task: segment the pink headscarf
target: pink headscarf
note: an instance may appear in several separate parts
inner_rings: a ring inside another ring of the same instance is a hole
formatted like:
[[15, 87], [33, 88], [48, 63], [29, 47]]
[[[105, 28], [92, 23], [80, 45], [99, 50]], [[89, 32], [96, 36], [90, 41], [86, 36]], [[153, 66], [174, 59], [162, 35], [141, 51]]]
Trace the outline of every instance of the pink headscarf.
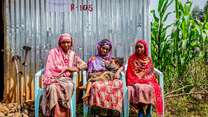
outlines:
[[58, 37], [58, 41], [59, 45], [63, 40], [68, 40], [72, 42], [71, 44], [73, 47], [72, 36], [68, 33], [64, 33], [62, 34]]

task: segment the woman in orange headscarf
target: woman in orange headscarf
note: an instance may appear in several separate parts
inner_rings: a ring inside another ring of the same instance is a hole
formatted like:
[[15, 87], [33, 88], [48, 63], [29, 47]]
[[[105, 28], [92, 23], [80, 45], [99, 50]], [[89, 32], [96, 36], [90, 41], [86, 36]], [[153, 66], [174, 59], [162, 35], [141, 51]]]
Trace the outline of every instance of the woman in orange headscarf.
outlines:
[[[135, 53], [129, 57], [128, 62], [127, 73], [126, 71], [127, 79], [127, 83], [129, 94], [130, 103], [137, 107], [139, 107], [139, 116], [143, 115], [145, 113], [143, 109], [144, 105], [151, 105], [149, 104], [155, 105], [158, 116], [162, 116], [163, 114], [162, 100], [161, 91], [160, 87], [156, 79], [155, 72], [154, 74], [154, 69], [151, 58], [149, 57], [148, 56], [148, 50], [147, 43], [143, 40], [139, 40], [136, 44], [135, 49]], [[146, 113], [150, 114], [149, 112]]]

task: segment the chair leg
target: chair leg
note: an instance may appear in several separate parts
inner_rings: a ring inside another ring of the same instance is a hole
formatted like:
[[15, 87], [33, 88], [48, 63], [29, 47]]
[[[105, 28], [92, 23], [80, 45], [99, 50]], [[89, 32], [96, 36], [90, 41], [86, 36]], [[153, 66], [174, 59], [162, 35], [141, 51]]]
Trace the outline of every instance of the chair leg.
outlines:
[[122, 116], [126, 117], [129, 117], [129, 107], [128, 94], [128, 90], [126, 90], [124, 98], [124, 106], [123, 104], [124, 108], [124, 115]]
[[120, 112], [120, 117], [124, 117], [124, 112], [122, 112], [124, 111]]
[[[88, 111], [90, 111], [90, 109], [87, 104], [84, 104], [83, 102], [83, 116], [86, 117], [88, 116]], [[85, 70], [83, 73], [83, 85], [86, 85], [87, 83], [87, 74]], [[83, 95], [85, 95], [86, 91], [84, 89], [83, 91]]]
[[89, 108], [88, 109], [88, 105], [84, 104], [83, 110], [84, 114], [84, 117], [87, 117]]
[[76, 117], [76, 88], [74, 86], [75, 91], [73, 93], [71, 101], [71, 110], [70, 108], [71, 117]]
[[40, 93], [37, 93], [35, 97], [35, 117], [39, 117], [39, 111], [40, 97]]
[[73, 111], [75, 111], [73, 107], [73, 99], [71, 99], [70, 111], [71, 117], [75, 116], [74, 115]]

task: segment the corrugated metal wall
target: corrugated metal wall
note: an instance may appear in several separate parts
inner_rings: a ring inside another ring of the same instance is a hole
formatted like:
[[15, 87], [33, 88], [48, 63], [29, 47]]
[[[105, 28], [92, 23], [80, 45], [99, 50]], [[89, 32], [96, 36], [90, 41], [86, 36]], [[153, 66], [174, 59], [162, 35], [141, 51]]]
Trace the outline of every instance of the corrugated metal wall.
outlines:
[[[13, 55], [17, 55], [21, 56], [22, 60], [24, 59], [24, 51], [23, 46], [29, 46], [32, 48], [28, 55], [29, 55], [28, 64], [23, 71], [28, 74], [28, 83], [33, 83], [33, 79], [31, 79], [41, 64], [44, 64], [47, 56], [47, 52], [52, 48], [57, 46], [57, 36], [62, 33], [67, 32], [72, 34], [74, 41], [74, 50], [86, 61], [90, 55], [95, 54], [96, 50], [96, 42], [101, 39], [106, 38], [112, 40], [113, 44], [113, 55], [115, 56], [124, 57], [126, 61], [128, 57], [133, 51], [135, 40], [139, 38], [144, 38], [148, 41], [150, 37], [149, 18], [149, 0], [5, 0], [6, 29], [7, 53], [10, 53], [12, 58]], [[30, 85], [30, 89], [31, 91], [34, 85]], [[29, 97], [33, 99], [33, 95]], [[7, 77], [10, 75], [6, 75], [6, 79]]]

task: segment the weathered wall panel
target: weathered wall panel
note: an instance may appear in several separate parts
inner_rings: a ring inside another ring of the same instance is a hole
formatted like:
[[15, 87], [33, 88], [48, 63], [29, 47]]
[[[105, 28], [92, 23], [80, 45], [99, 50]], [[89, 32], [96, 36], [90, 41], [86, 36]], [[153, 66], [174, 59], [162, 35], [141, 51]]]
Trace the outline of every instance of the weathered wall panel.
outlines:
[[[24, 81], [27, 85], [24, 91], [26, 99], [33, 99], [34, 95], [33, 89], [34, 85], [34, 74], [46, 60], [47, 54], [50, 49], [57, 46], [57, 38], [60, 33], [68, 32], [72, 34], [74, 41], [74, 50], [86, 61], [88, 57], [96, 53], [96, 42], [104, 38], [110, 39], [113, 43], [113, 55], [115, 56], [124, 57], [126, 61], [128, 57], [134, 50], [134, 44], [136, 39], [143, 39], [149, 40], [150, 36], [149, 33], [149, 0], [5, 0], [6, 29], [7, 49], [7, 56], [10, 55], [7, 59], [11, 59], [12, 55], [17, 55], [21, 56], [21, 62], [23, 62], [25, 53], [22, 46], [29, 46], [32, 48], [28, 55], [28, 64], [25, 66], [21, 66], [24, 76]], [[11, 77], [8, 73], [7, 74], [5, 80], [11, 79], [15, 79], [15, 77]], [[7, 62], [6, 66], [15, 67], [11, 65], [11, 61]], [[11, 86], [9, 82], [7, 87]], [[6, 68], [7, 72], [10, 68]], [[8, 94], [9, 89], [7, 91]]]

